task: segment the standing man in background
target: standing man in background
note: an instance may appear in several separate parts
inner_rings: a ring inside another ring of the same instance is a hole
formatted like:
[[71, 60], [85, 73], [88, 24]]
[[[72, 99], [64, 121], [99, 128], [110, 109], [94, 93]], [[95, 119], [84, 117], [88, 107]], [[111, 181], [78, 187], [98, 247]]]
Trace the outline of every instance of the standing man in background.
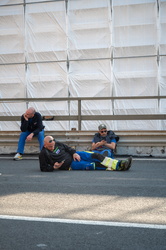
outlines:
[[91, 150], [95, 153], [99, 153], [109, 157], [114, 158], [114, 154], [113, 154], [116, 147], [116, 144], [119, 139], [119, 137], [111, 130], [108, 131], [106, 125], [104, 124], [100, 124], [98, 128], [99, 131], [94, 135], [92, 142]]
[[26, 111], [21, 117], [21, 128], [20, 126], [21, 132], [18, 143], [18, 147], [16, 155], [14, 156], [14, 160], [21, 160], [24, 153], [24, 148], [26, 140], [27, 141], [31, 141], [35, 135], [37, 137], [40, 145], [40, 151], [43, 147], [44, 143], [44, 127], [42, 121], [42, 117], [40, 113], [35, 111], [36, 110], [32, 107], [31, 107], [26, 110]]

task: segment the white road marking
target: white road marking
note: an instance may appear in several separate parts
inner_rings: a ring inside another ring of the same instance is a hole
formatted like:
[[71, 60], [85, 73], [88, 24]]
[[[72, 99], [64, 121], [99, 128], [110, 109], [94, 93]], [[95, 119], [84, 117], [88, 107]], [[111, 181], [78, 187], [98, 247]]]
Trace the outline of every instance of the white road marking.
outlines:
[[129, 228], [133, 227], [138, 228], [159, 229], [166, 229], [166, 225], [158, 224], [148, 224], [134, 223], [116, 222], [99, 221], [81, 220], [62, 219], [54, 218], [50, 218], [34, 217], [18, 216], [4, 215], [0, 215], [0, 219], [12, 220], [31, 221], [46, 222], [59, 223], [78, 224], [86, 225], [105, 226], [125, 227], [129, 227]]
[[[136, 161], [166, 161], [165, 155], [164, 157], [150, 157], [146, 156], [148, 157], [140, 156], [141, 157], [137, 156], [139, 157], [132, 156], [133, 160]], [[25, 155], [23, 159], [26, 160], [38, 160], [38, 157], [36, 156], [30, 155], [32, 156], [27, 156]], [[12, 159], [14, 158], [10, 156], [0, 156], [0, 159], [6, 159], [4, 160], [9, 159], [9, 160]], [[126, 155], [126, 157], [121, 156], [117, 156], [117, 158], [121, 160], [125, 159], [129, 157], [129, 155]]]

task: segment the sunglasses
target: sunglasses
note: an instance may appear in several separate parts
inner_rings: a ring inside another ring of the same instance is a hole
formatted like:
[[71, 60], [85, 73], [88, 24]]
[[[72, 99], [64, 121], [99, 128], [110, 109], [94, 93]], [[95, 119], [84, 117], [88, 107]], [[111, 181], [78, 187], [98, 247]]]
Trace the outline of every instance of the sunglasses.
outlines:
[[51, 139], [50, 141], [49, 139], [49, 143], [53, 142], [54, 140], [55, 142], [55, 139]]
[[100, 133], [107, 133], [107, 130], [102, 130], [104, 131], [100, 131]]

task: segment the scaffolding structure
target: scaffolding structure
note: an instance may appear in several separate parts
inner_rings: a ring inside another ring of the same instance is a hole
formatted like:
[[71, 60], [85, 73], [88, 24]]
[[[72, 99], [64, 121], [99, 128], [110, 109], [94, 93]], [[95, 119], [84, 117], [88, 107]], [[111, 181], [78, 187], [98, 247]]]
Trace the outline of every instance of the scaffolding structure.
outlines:
[[[82, 101], [81, 115], [104, 115], [108, 116], [139, 115], [166, 114], [166, 99], [161, 97], [166, 95], [166, 0], [62, 0], [0, 0], [0, 98], [12, 98], [16, 101], [8, 102], [0, 102], [0, 116], [6, 115], [11, 116], [21, 116], [29, 106], [33, 106], [43, 115], [71, 115], [78, 115], [78, 106], [75, 100], [68, 101], [19, 102], [18, 98], [43, 98], [80, 97], [91, 97], [91, 99]], [[166, 120], [124, 120], [105, 120], [106, 125], [113, 130], [165, 130]], [[55, 120], [51, 122], [44, 121], [47, 130], [70, 130], [74, 128], [78, 129], [79, 125], [77, 121]], [[0, 121], [0, 131], [19, 130], [20, 121]], [[86, 120], [82, 122], [82, 130], [96, 130], [101, 120]], [[96, 100], [95, 97], [135, 97], [131, 99]], [[150, 96], [157, 96], [150, 100]], [[142, 100], [136, 97], [144, 97]]]

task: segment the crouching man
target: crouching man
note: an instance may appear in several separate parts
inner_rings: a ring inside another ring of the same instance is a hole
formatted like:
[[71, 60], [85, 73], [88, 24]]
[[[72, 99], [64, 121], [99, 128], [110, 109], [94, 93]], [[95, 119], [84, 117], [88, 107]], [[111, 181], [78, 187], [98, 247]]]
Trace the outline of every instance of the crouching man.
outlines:
[[132, 158], [131, 155], [128, 159], [124, 160], [118, 160], [103, 156], [103, 155], [96, 153], [91, 153], [84, 151], [77, 151], [74, 149], [68, 146], [67, 145], [57, 141], [51, 136], [46, 136], [44, 139], [44, 145], [39, 155], [40, 170], [46, 172], [48, 172], [59, 169], [60, 170], [107, 170], [122, 171], [129, 170], [131, 166], [132, 162]]

